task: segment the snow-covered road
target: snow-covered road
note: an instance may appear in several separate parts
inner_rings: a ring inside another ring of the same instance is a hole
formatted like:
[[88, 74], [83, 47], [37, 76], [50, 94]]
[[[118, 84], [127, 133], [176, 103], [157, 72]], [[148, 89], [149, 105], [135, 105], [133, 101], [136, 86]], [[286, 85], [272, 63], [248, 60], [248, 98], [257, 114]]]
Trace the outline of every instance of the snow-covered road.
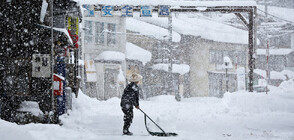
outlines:
[[166, 138], [160, 137], [150, 136], [145, 129], [143, 114], [138, 110], [134, 109], [134, 118], [133, 123], [130, 129], [134, 134], [133, 136], [122, 136], [123, 115], [119, 107], [120, 100], [117, 98], [113, 98], [107, 101], [98, 101], [80, 93], [78, 98], [74, 100], [73, 110], [67, 115], [63, 115], [61, 118], [63, 125], [36, 124], [18, 125], [0, 120], [0, 130], [1, 140], [10, 140], [14, 139], [31, 140], [103, 140], [114, 140], [118, 139], [122, 140], [126, 139], [131, 140], [151, 140], [155, 139], [182, 140], [192, 140], [196, 139], [207, 140], [213, 140], [230, 139], [234, 140], [251, 139], [266, 140], [271, 139], [290, 140], [294, 140], [294, 90], [288, 87], [294, 87], [294, 82], [285, 84], [284, 87], [276, 88], [272, 88], [271, 92], [267, 95], [264, 93], [250, 93], [246, 92], [226, 93], [224, 98], [203, 97], [184, 99], [180, 102], [175, 101], [174, 96], [160, 96], [148, 99], [147, 101], [140, 101], [141, 109], [144, 111], [167, 132], [175, 132], [179, 134], [177, 137], [170, 137]]

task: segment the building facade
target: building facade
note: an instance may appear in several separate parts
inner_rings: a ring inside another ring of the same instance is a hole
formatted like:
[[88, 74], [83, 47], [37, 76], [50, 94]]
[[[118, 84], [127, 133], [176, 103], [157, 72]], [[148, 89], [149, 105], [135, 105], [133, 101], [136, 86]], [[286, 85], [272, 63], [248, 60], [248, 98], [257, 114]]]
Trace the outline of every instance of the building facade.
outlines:
[[120, 16], [106, 17], [101, 17], [101, 13], [95, 10], [94, 15], [90, 16], [85, 16], [83, 22], [83, 32], [81, 37], [82, 39], [83, 53], [82, 58], [85, 62], [85, 85], [86, 89], [85, 93], [91, 97], [94, 97], [100, 100], [106, 100], [113, 97], [118, 97], [122, 94], [125, 83], [125, 72], [126, 66], [125, 55], [124, 57], [126, 42], [125, 25], [126, 23], [124, 18]]

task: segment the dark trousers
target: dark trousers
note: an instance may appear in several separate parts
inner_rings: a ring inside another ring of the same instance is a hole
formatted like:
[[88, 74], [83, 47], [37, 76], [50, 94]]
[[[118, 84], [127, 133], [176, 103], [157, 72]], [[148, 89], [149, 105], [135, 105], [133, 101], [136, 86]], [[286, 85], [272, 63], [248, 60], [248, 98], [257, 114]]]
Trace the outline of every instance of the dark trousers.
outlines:
[[129, 109], [122, 108], [122, 110], [124, 114], [124, 120], [123, 118], [124, 122], [123, 130], [125, 131], [126, 130], [127, 132], [132, 122], [133, 116], [133, 108], [129, 108]]

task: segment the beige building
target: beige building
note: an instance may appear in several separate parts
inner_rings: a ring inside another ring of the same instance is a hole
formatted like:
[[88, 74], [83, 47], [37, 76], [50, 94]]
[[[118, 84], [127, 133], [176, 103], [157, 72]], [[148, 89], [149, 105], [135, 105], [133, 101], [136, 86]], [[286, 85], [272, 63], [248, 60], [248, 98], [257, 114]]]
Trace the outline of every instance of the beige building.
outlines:
[[227, 56], [232, 60], [233, 68], [228, 70], [229, 84], [229, 92], [236, 91], [237, 89], [237, 75], [236, 70], [241, 67], [247, 67], [246, 63], [247, 57], [247, 45], [230, 43], [218, 42], [191, 36], [186, 36], [182, 38], [189, 38], [189, 41], [184, 39], [185, 43], [182, 47], [188, 47], [190, 52], [188, 59], [190, 67], [190, 96], [215, 96], [220, 97], [226, 90], [225, 73], [225, 69], [223, 69], [223, 62], [224, 64], [223, 58]]

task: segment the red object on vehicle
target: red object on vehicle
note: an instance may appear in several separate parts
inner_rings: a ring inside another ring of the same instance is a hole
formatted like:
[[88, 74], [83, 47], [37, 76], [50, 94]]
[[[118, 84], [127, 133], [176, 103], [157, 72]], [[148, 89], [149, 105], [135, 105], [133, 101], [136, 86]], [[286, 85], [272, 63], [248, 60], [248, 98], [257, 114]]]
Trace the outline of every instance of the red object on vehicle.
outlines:
[[63, 94], [63, 85], [64, 77], [60, 76], [61, 75], [54, 74], [53, 79], [54, 79], [53, 82], [54, 80], [53, 87], [54, 91], [53, 91], [55, 96], [59, 96]]

